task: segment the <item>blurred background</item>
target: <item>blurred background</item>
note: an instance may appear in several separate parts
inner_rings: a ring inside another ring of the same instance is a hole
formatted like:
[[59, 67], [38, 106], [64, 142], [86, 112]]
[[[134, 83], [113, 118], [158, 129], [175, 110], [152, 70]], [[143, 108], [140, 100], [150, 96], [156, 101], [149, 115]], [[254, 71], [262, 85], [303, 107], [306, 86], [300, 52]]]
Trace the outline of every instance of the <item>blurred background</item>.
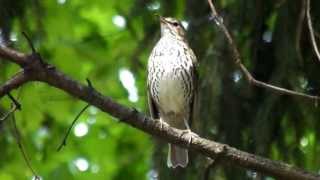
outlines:
[[[21, 32], [25, 31], [31, 38], [35, 46], [47, 62], [53, 65], [73, 78], [85, 84], [88, 77], [97, 90], [123, 104], [147, 113], [146, 98], [146, 65], [149, 54], [159, 37], [159, 21], [153, 14], [177, 17], [187, 29], [189, 42], [200, 62], [200, 103], [198, 119], [193, 122], [192, 129], [202, 136], [216, 141], [228, 144], [242, 150], [276, 160], [283, 161], [313, 172], [320, 172], [320, 148], [319, 144], [320, 126], [318, 102], [273, 93], [264, 89], [250, 86], [233, 62], [228, 45], [223, 34], [210, 18], [210, 12], [206, 0], [186, 0], [182, 1], [160, 0], [138, 0], [134, 1], [98, 0], [85, 1], [81, 0], [0, 0], [0, 44], [5, 44], [24, 52], [31, 52]], [[22, 140], [33, 167], [43, 179], [75, 179], [79, 180], [94, 179], [138, 180], [169, 179], [275, 179], [231, 165], [223, 166], [218, 164], [210, 169], [206, 158], [191, 152], [191, 162], [187, 169], [169, 170], [166, 166], [167, 143], [154, 140], [151, 136], [124, 124], [93, 107], [89, 108], [80, 118], [71, 132], [66, 146], [60, 152], [56, 151], [69, 125], [85, 105], [85, 103], [45, 84], [35, 82], [28, 84], [12, 92], [22, 105], [22, 110], [15, 113], [17, 124], [22, 136]], [[240, 0], [216, 0], [214, 2], [240, 49], [244, 63], [257, 79], [279, 86], [314, 95], [319, 95], [320, 79], [320, 64], [313, 53], [304, 15], [306, 0], [256, 0], [252, 1]], [[12, 133], [12, 124], [10, 118], [0, 123], [0, 180], [34, 179], [32, 172], [28, 169]], [[0, 59], [0, 86], [19, 70], [18, 66]], [[320, 37], [320, 1], [311, 0], [311, 14], [317, 43]], [[10, 100], [5, 97], [0, 100], [0, 115], [3, 116], [10, 108]]]

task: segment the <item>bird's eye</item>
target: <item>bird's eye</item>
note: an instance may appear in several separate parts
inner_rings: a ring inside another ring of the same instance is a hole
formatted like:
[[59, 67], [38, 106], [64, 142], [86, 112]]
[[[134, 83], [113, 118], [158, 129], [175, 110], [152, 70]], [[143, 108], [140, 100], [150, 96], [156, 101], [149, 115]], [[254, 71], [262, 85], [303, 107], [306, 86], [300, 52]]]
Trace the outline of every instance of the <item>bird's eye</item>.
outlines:
[[178, 25], [179, 27], [179, 23], [177, 22], [173, 22], [172, 24], [177, 27]]

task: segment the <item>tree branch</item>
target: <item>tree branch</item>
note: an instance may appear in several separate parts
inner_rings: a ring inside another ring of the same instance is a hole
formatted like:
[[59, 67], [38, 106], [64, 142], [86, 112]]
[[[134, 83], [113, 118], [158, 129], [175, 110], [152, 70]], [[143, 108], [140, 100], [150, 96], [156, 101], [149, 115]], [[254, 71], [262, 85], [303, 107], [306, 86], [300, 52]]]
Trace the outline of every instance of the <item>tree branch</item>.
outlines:
[[18, 128], [16, 123], [15, 114], [14, 114], [16, 110], [21, 110], [21, 104], [17, 101], [19, 100], [15, 99], [9, 92], [7, 94], [8, 96], [12, 102], [12, 107], [11, 109], [4, 117], [0, 118], [1, 121], [6, 120], [11, 114], [12, 119], [11, 120], [12, 127], [11, 132], [15, 139], [19, 149], [27, 166], [33, 174], [35, 180], [40, 180], [40, 178], [32, 167], [30, 160], [24, 146], [22, 142], [21, 134]]
[[[19, 72], [6, 82], [2, 85], [0, 87], [0, 98], [7, 94], [13, 90], [21, 86], [31, 80], [31, 76], [30, 76], [27, 74], [26, 74], [25, 70], [23, 70]], [[1, 52], [1, 47], [0, 50]]]
[[24, 54], [4, 46], [0, 45], [0, 55], [2, 58], [6, 58], [8, 60], [21, 66], [22, 68], [26, 63], [27, 65], [27, 56]]
[[231, 49], [232, 53], [233, 54], [235, 63], [240, 69], [249, 83], [255, 86], [264, 88], [269, 90], [275, 93], [294, 96], [316, 101], [320, 100], [320, 97], [306, 94], [283, 88], [263, 82], [256, 79], [255, 79], [242, 62], [240, 54], [236, 44], [235, 43], [229, 31], [225, 25], [224, 25], [222, 17], [219, 16], [213, 3], [212, 4], [212, 0], [208, 0], [209, 5], [211, 9], [212, 15], [216, 23], [220, 28], [225, 35]]
[[[274, 161], [238, 150], [225, 144], [223, 144], [199, 137], [192, 137], [192, 143], [189, 142], [190, 136], [182, 131], [162, 124], [158, 121], [151, 119], [134, 109], [126, 107], [116, 102], [109, 97], [104, 96], [90, 86], [83, 85], [67, 76], [52, 66], [34, 62], [40, 62], [38, 58], [42, 58], [39, 56], [30, 56], [23, 54], [11, 49], [0, 47], [0, 56], [13, 58], [12, 62], [20, 63], [21, 58], [25, 60], [24, 68], [28, 70], [28, 76], [35, 80], [47, 83], [49, 85], [64, 91], [69, 94], [84, 101], [117, 118], [121, 121], [154, 136], [161, 138], [169, 142], [195, 151], [213, 159], [217, 158], [221, 159], [221, 163], [238, 166], [282, 179], [291, 179], [312, 180], [319, 179], [320, 176], [312, 173], [307, 172], [301, 169], [295, 168], [288, 164]], [[13, 56], [10, 54], [19, 54], [19, 56]]]
[[21, 106], [19, 102], [13, 98], [13, 97], [8, 91], [8, 94], [7, 94], [9, 98], [10, 98], [13, 103], [12, 102], [12, 107], [4, 116], [0, 118], [0, 121], [4, 121], [12, 114], [17, 110], [21, 110]]
[[316, 41], [314, 33], [314, 31], [311, 19], [310, 10], [310, 0], [306, 0], [306, 13], [308, 28], [310, 36], [310, 38], [312, 45], [314, 51], [319, 62], [320, 62], [320, 55], [318, 47]]

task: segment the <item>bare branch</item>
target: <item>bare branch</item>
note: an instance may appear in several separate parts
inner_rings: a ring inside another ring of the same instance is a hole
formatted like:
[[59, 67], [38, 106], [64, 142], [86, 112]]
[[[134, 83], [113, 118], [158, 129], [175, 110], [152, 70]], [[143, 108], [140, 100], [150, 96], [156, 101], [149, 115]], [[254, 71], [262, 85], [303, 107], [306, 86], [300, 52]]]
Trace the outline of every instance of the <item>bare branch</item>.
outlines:
[[302, 93], [290, 90], [283, 88], [277, 86], [271, 85], [267, 83], [254, 79], [251, 81], [253, 81], [252, 83], [257, 86], [260, 87], [271, 89], [275, 90], [276, 91], [281, 94], [291, 95], [293, 96], [297, 96], [310, 99], [315, 101], [316, 103], [320, 98], [319, 96], [315, 96]]
[[[235, 165], [256, 171], [276, 177], [280, 179], [320, 179], [319, 175], [307, 172], [301, 169], [293, 168], [292, 165], [274, 161], [238, 150], [227, 145], [212, 141], [199, 137], [193, 137], [190, 144], [190, 135], [186, 134], [182, 131], [162, 124], [158, 121], [151, 119], [134, 109], [126, 107], [116, 102], [109, 97], [104, 96], [92, 88], [90, 81], [88, 81], [88, 86], [83, 85], [67, 76], [52, 66], [47, 64], [43, 63], [41, 56], [35, 50], [29, 38], [26, 37], [33, 51], [31, 55], [27, 55], [6, 47], [0, 46], [0, 57], [3, 57], [19, 65], [28, 71], [28, 78], [46, 83], [51, 86], [62, 90], [71, 95], [84, 101], [117, 118], [121, 121], [145, 132], [163, 139], [169, 142], [198, 152], [208, 157], [221, 160], [221, 163]], [[233, 52], [235, 58], [235, 62], [244, 74], [249, 82], [255, 85], [269, 89], [275, 92], [303, 97], [309, 99], [318, 99], [318, 97], [308, 95], [277, 87], [254, 79], [250, 73], [241, 62], [240, 54], [229, 32], [223, 23], [222, 19], [218, 15], [211, 1], [208, 0], [214, 17], [217, 23], [222, 29], [226, 36]], [[18, 87], [24, 83], [16, 83]], [[12, 89], [16, 88], [16, 86], [8, 86]]]
[[224, 26], [223, 20], [218, 14], [212, 2], [212, 0], [208, 0], [212, 13], [212, 15], [216, 23], [221, 29], [225, 35], [228, 42], [230, 46], [232, 53], [233, 54], [235, 63], [240, 69], [245, 76], [247, 81], [251, 84], [255, 86], [264, 88], [269, 90], [275, 93], [294, 96], [304, 98], [311, 100], [316, 101], [320, 100], [320, 97], [306, 94], [283, 88], [263, 82], [255, 79], [252, 75], [244, 65], [241, 60], [241, 57], [238, 49], [229, 31], [225, 25]]
[[[134, 109], [126, 107], [116, 102], [109, 97], [104, 96], [94, 89], [92, 87], [83, 85], [78, 82], [73, 80], [55, 68], [44, 66], [40, 63], [35, 63], [29, 71], [37, 71], [33, 75], [35, 79], [62, 90], [69, 94], [82, 100], [117, 118], [121, 121], [145, 132], [163, 139], [169, 142], [195, 151], [213, 159], [219, 158], [223, 164], [230, 164], [238, 166], [282, 179], [315, 179], [319, 179], [320, 175], [313, 174], [300, 169], [294, 168], [291, 165], [280, 162], [273, 161], [265, 158], [244, 152], [223, 144], [199, 137], [193, 137], [191, 144], [189, 135], [187, 135], [180, 130], [161, 124], [160, 122], [149, 118]], [[29, 56], [28, 62], [32, 63], [34, 57]]]
[[3, 46], [0, 45], [0, 56], [6, 60], [10, 61], [21, 66], [22, 67], [28, 63], [27, 61], [28, 57], [24, 54], [7, 47]]
[[[21, 86], [31, 80], [31, 77], [23, 70], [22, 70], [19, 72], [6, 82], [2, 85], [0, 87], [0, 99], [5, 95], [12, 91], [13, 90]], [[0, 47], [0, 51], [1, 53], [1, 49]]]
[[320, 55], [318, 47], [316, 41], [314, 33], [314, 31], [311, 19], [310, 10], [310, 0], [306, 0], [306, 14], [308, 26], [309, 34], [310, 34], [310, 38], [312, 45], [314, 51], [319, 62], [320, 62]]

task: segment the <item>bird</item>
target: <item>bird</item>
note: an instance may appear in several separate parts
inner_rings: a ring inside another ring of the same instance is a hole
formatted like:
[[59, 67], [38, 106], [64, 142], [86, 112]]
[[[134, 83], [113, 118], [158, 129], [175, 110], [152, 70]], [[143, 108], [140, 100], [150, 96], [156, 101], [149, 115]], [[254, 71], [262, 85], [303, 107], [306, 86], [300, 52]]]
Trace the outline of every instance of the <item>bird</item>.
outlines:
[[[163, 123], [167, 124], [172, 127], [183, 130], [194, 135], [197, 135], [190, 130], [189, 123], [193, 117], [195, 101], [197, 94], [197, 70], [198, 63], [195, 54], [188, 44], [186, 37], [186, 31], [182, 25], [182, 23], [176, 19], [171, 17], [165, 17], [159, 16], [160, 22], [161, 37], [160, 38], [152, 50], [148, 60], [147, 90], [150, 115], [153, 119], [159, 119]], [[167, 162], [168, 168], [186, 167], [189, 161], [187, 149], [182, 148], [178, 146], [169, 143]]]

